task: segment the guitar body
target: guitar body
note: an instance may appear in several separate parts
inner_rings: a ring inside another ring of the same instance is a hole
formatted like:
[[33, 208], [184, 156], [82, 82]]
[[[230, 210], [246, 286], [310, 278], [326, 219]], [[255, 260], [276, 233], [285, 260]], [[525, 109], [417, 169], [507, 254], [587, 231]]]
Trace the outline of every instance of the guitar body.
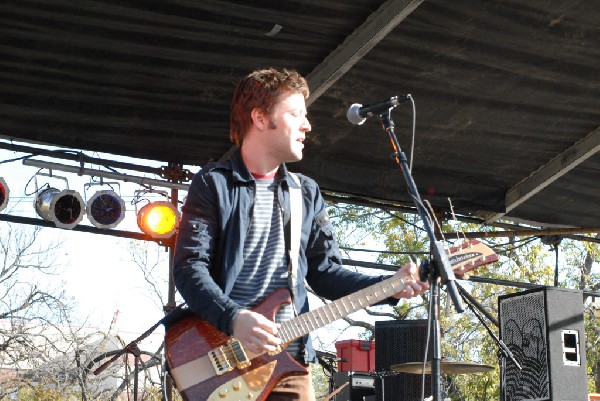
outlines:
[[[170, 371], [184, 400], [189, 401], [210, 401], [215, 400], [226, 401], [249, 400], [263, 401], [280, 379], [287, 376], [307, 374], [307, 370], [284, 351], [274, 355], [265, 354], [252, 357], [250, 366], [241, 369], [236, 367], [226, 373], [218, 374], [207, 355], [212, 351], [226, 346], [231, 338], [208, 323], [195, 316], [189, 316], [175, 323], [166, 333], [165, 344]], [[282, 304], [291, 302], [289, 291], [282, 289], [272, 293], [260, 304], [252, 310], [272, 320]]]

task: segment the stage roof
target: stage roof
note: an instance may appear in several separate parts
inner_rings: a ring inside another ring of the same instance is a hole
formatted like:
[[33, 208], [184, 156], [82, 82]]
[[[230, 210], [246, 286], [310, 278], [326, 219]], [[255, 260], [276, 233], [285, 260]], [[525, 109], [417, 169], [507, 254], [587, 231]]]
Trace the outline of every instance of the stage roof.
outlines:
[[[600, 227], [600, 23], [600, 2], [579, 0], [444, 1], [369, 0], [234, 1], [202, 0], [155, 1], [19, 0], [0, 4], [0, 138], [178, 163], [199, 165], [222, 158], [231, 148], [228, 138], [229, 101], [235, 81], [253, 69], [267, 66], [295, 68], [307, 77], [311, 88], [309, 115], [313, 128], [307, 139], [304, 160], [289, 167], [315, 178], [324, 191], [352, 196], [352, 200], [412, 205], [401, 172], [391, 156], [392, 148], [377, 116], [360, 126], [351, 125], [344, 116], [351, 103], [366, 104], [396, 95], [411, 94], [416, 106], [416, 131], [412, 172], [422, 197], [439, 209], [447, 209], [450, 200], [456, 212], [490, 222], [505, 218], [543, 226]], [[410, 157], [413, 110], [409, 101], [391, 111], [401, 148]]]

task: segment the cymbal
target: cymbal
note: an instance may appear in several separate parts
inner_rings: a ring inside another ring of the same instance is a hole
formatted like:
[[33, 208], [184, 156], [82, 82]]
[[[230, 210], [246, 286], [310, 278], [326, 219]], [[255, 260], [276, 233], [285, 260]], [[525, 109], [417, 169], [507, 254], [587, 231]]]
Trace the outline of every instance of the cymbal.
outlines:
[[[442, 361], [441, 366], [441, 374], [463, 374], [484, 372], [494, 370], [493, 366], [469, 362], [447, 361]], [[408, 362], [406, 363], [396, 364], [391, 366], [391, 370], [397, 372], [402, 373], [421, 374], [423, 371], [423, 362]], [[425, 374], [431, 374], [431, 362], [427, 362], [425, 366]]]

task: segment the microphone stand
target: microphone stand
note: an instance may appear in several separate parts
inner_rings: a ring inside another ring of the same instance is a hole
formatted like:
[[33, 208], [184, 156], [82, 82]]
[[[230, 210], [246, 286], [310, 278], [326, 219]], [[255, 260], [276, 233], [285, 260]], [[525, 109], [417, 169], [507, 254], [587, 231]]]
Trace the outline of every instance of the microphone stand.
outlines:
[[148, 329], [122, 349], [114, 353], [112, 357], [97, 368], [92, 372], [96, 375], [98, 375], [124, 354], [131, 353], [134, 357], [134, 389], [133, 400], [138, 401], [138, 377], [141, 352], [137, 344], [150, 335], [159, 325], [163, 324], [168, 329], [169, 326], [178, 320], [190, 313], [188, 310], [184, 309], [184, 303], [174, 308], [171, 312], [170, 312], [154, 324]]
[[430, 241], [430, 247], [431, 259], [429, 276], [431, 297], [429, 302], [433, 302], [433, 313], [430, 317], [433, 347], [433, 352], [431, 366], [431, 375], [432, 397], [433, 401], [440, 401], [442, 396], [441, 365], [441, 335], [439, 319], [439, 307], [440, 287], [438, 283], [438, 278], [445, 285], [448, 292], [458, 313], [462, 313], [464, 309], [456, 285], [456, 279], [442, 242], [436, 240], [433, 227], [421, 199], [411, 173], [406, 156], [402, 151], [394, 132], [394, 123], [391, 117], [391, 107], [387, 112], [379, 115], [384, 129], [388, 133], [394, 152], [394, 157], [402, 172], [412, 198]]

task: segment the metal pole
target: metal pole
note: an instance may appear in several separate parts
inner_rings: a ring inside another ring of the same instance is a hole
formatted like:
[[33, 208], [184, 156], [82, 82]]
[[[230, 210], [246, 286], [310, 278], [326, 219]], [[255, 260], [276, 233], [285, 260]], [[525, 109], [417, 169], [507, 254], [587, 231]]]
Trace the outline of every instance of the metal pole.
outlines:
[[[173, 271], [175, 247], [175, 236], [171, 242], [170, 240], [168, 245], [169, 253], [169, 262], [168, 293], [168, 297], [167, 304], [165, 308], [165, 312], [168, 313], [173, 310], [176, 306], [175, 297], [176, 290], [174, 282]], [[172, 401], [173, 397], [173, 388], [171, 379], [165, 381], [167, 401]], [[171, 202], [176, 208], [178, 204], [178, 189], [172, 186], [171, 191]], [[165, 359], [166, 361], [166, 354]]]
[[188, 190], [189, 185], [162, 180], [152, 179], [150, 178], [110, 172], [94, 169], [65, 165], [37, 160], [30, 159], [23, 160], [23, 165], [61, 171], [83, 175], [113, 179], [125, 182], [132, 182], [144, 185], [150, 185], [176, 189]]

